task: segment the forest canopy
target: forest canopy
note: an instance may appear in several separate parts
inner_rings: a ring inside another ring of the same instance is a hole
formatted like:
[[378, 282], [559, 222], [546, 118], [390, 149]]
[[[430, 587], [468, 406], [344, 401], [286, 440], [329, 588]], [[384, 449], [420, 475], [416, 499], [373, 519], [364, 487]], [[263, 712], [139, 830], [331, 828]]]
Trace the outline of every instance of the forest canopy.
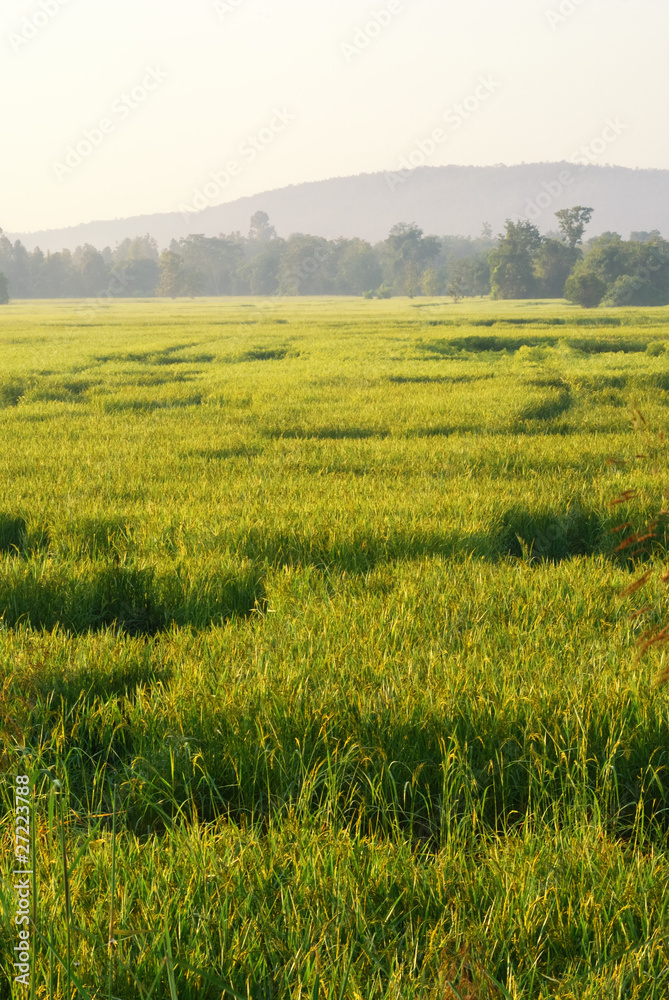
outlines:
[[328, 239], [301, 233], [279, 238], [266, 212], [254, 213], [247, 235], [236, 232], [215, 237], [192, 233], [162, 250], [150, 235], [121, 241], [114, 249], [82, 245], [73, 250], [43, 253], [38, 247], [30, 251], [18, 240], [13, 243], [0, 231], [0, 304], [15, 298], [125, 298], [246, 295], [360, 295], [385, 298], [393, 295], [470, 297], [491, 295], [495, 298], [566, 298], [585, 307], [605, 305], [669, 305], [669, 243], [657, 232], [633, 232], [627, 242], [617, 233], [606, 233], [583, 244], [583, 234], [594, 210], [577, 206], [556, 212], [557, 229], [543, 236], [530, 220], [506, 220], [505, 232], [495, 237], [490, 226], [484, 223], [480, 237], [427, 235], [415, 224], [397, 223], [384, 241], [372, 244], [361, 238]]

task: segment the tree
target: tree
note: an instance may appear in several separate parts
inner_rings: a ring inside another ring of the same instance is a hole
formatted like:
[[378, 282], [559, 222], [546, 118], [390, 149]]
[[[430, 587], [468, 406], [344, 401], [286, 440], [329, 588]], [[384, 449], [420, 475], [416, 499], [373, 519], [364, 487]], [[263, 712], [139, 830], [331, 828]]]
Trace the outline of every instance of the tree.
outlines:
[[113, 251], [103, 251], [103, 258], [108, 259], [111, 269], [110, 283], [108, 287], [110, 295], [122, 297], [131, 297], [135, 296], [148, 297], [155, 295], [160, 273], [158, 244], [150, 235], [132, 239], [126, 238]]
[[[434, 267], [429, 267], [423, 273], [421, 281], [422, 293], [427, 296], [438, 296], [444, 293], [444, 275], [441, 271]], [[449, 290], [448, 294], [452, 294]]]
[[580, 262], [576, 267], [565, 284], [564, 295], [568, 300], [585, 308], [592, 308], [598, 306], [606, 294], [607, 286], [604, 280], [587, 266], [586, 262]]
[[381, 283], [383, 275], [379, 261], [373, 247], [365, 240], [357, 238], [350, 240], [343, 239], [336, 242], [335, 255], [337, 260], [336, 279], [336, 291], [341, 294], [360, 295], [371, 289], [376, 289]]
[[0, 272], [0, 304], [9, 304], [9, 284], [4, 274]]
[[579, 258], [579, 252], [577, 248], [566, 244], [559, 240], [544, 238], [535, 260], [535, 274], [538, 281], [538, 292], [541, 296], [549, 298], [562, 298], [564, 294], [565, 284]]
[[137, 237], [133, 239], [127, 238], [120, 243], [113, 252], [112, 257], [114, 263], [129, 261], [134, 261], [148, 259], [158, 262], [160, 254], [156, 240], [147, 233], [145, 236]]
[[184, 293], [192, 298], [203, 294], [205, 287], [205, 278], [201, 271], [195, 268], [185, 268], [182, 273], [181, 278], [181, 284]]
[[328, 294], [335, 291], [336, 269], [336, 261], [333, 244], [324, 238], [301, 234], [292, 234], [286, 242], [280, 265], [278, 278], [280, 293], [290, 295], [309, 295]]
[[36, 247], [29, 256], [30, 291], [32, 296], [36, 298], [42, 298], [47, 297], [46, 257], [39, 247]]
[[278, 237], [261, 245], [258, 253], [244, 265], [240, 276], [246, 280], [250, 293], [254, 295], [271, 295], [277, 292], [279, 280], [279, 272], [281, 260], [285, 245], [285, 241]]
[[157, 294], [162, 296], [166, 296], [174, 299], [183, 292], [184, 276], [183, 258], [178, 254], [171, 250], [166, 250], [161, 254], [160, 261], [160, 273]]
[[464, 294], [462, 277], [459, 273], [455, 272], [450, 281], [448, 286], [447, 293], [453, 300], [456, 304], [460, 301]]
[[534, 259], [542, 244], [542, 238], [537, 227], [527, 220], [515, 223], [511, 220], [506, 220], [506, 234], [500, 235], [498, 247], [490, 253], [492, 297], [499, 299], [514, 299], [529, 298], [536, 294], [537, 284], [534, 269]]
[[579, 262], [567, 284], [565, 293], [570, 300], [586, 306], [594, 306], [601, 302], [608, 306], [659, 306], [669, 304], [669, 242], [654, 234], [648, 241], [623, 241], [617, 233], [607, 233], [590, 242], [587, 256]]
[[625, 243], [618, 233], [606, 232], [588, 243], [586, 257], [587, 269], [593, 272], [608, 285], [612, 285], [619, 277], [632, 272], [634, 265], [633, 259], [635, 244]]
[[251, 218], [248, 239], [255, 242], [266, 243], [277, 238], [276, 230], [270, 223], [268, 214], [263, 211], [256, 211]]
[[581, 243], [585, 228], [590, 222], [594, 209], [580, 206], [577, 206], [570, 209], [564, 209], [554, 212], [559, 224], [559, 228], [565, 239], [569, 247], [573, 250]]
[[490, 295], [491, 290], [490, 281], [490, 264], [489, 260], [490, 250], [485, 250], [478, 253], [470, 254], [454, 261], [450, 261], [447, 274], [448, 294], [452, 294], [450, 288], [458, 289], [461, 297], [486, 296]]
[[423, 230], [414, 224], [399, 223], [392, 228], [384, 247], [387, 269], [386, 280], [392, 283], [395, 294], [405, 294], [412, 296], [420, 293], [423, 272], [441, 255], [441, 244], [437, 237], [433, 236], [424, 237]]
[[13, 298], [27, 298], [32, 297], [30, 255], [20, 241], [15, 241], [13, 245], [3, 235], [0, 239], [0, 267], [10, 282]]
[[669, 242], [655, 237], [651, 242], [629, 242], [629, 262], [628, 273], [618, 277], [608, 291], [603, 304], [617, 306], [660, 306], [669, 304]]
[[661, 239], [661, 234], [659, 230], [655, 230], [651, 231], [632, 231], [630, 235], [630, 241], [639, 242], [651, 242], [657, 239]]
[[105, 261], [103, 256], [96, 248], [89, 244], [84, 244], [83, 246], [77, 247], [73, 255], [73, 261], [81, 276], [82, 294], [87, 297], [96, 297], [109, 288], [111, 276], [111, 269]]
[[64, 250], [56, 253], [47, 252], [44, 264], [44, 283], [47, 297], [53, 298], [64, 297], [78, 297], [81, 293], [80, 276], [73, 264], [72, 256], [69, 250]]
[[150, 297], [155, 295], [156, 289], [160, 276], [160, 267], [158, 261], [145, 257], [137, 259], [131, 259], [113, 269], [119, 288], [119, 295], [124, 296]]
[[215, 296], [233, 294], [236, 289], [236, 279], [244, 258], [243, 244], [233, 237], [206, 237], [201, 234], [192, 234], [180, 241], [179, 252], [183, 260], [185, 270], [191, 275], [199, 274], [200, 278], [194, 279], [189, 278], [190, 286], [189, 294], [207, 294]]

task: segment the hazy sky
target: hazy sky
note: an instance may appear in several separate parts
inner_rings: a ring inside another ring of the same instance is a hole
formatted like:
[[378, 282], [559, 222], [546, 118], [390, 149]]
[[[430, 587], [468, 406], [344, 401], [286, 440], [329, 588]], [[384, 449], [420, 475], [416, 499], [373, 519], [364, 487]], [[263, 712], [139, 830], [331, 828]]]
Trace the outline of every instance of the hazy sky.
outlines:
[[11, 233], [89, 221], [208, 205], [301, 181], [398, 168], [404, 156], [415, 164], [508, 164], [584, 157], [589, 162], [669, 168], [666, 114], [669, 77], [669, 4], [662, 0], [313, 0], [4, 0], [0, 6], [2, 153], [0, 157], [0, 226]]

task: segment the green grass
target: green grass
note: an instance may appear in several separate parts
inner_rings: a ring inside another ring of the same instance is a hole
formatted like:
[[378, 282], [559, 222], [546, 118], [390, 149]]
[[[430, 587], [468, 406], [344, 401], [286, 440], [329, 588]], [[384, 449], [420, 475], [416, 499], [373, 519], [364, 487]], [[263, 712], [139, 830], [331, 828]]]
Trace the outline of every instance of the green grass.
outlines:
[[[666, 590], [657, 573], [629, 600], [620, 596], [640, 570], [664, 566], [668, 537], [661, 519], [651, 550], [629, 559], [610, 530], [624, 520], [639, 528], [661, 508], [668, 464], [658, 435], [633, 430], [630, 407], [640, 408], [653, 432], [666, 428], [669, 402], [669, 309], [585, 311], [561, 303], [242, 299], [187, 302], [12, 302], [0, 315], [0, 724], [5, 774], [0, 997], [12, 994], [11, 782], [25, 765], [35, 782], [38, 907], [35, 995], [137, 998], [505, 998], [663, 998], [669, 989], [668, 811], [669, 706], [652, 681], [668, 664], [661, 645], [637, 658], [638, 639], [665, 620]], [[628, 504], [610, 504], [626, 488], [636, 492]]]

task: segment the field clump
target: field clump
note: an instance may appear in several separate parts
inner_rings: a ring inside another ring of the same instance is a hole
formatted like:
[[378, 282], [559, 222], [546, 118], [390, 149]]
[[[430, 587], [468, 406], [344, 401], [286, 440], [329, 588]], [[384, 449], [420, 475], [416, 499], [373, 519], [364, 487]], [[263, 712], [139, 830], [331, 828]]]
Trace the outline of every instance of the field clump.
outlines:
[[[247, 298], [190, 302], [12, 303], [3, 310], [0, 394], [0, 720], [3, 767], [9, 776], [25, 769], [34, 782], [38, 895], [37, 996], [61, 995], [72, 972], [86, 997], [118, 997], [271, 997], [571, 1000], [612, 996], [661, 1000], [669, 988], [666, 908], [669, 704], [653, 681], [666, 665], [662, 644], [638, 658], [638, 642], [665, 622], [667, 528], [662, 509], [667, 464], [661, 432], [667, 423], [669, 309], [613, 309], [589, 318], [565, 303], [468, 303], [318, 299], [267, 301]], [[8, 919], [0, 929], [1, 996], [8, 996], [14, 936]], [[638, 532], [655, 518], [650, 548], [620, 548], [620, 523]], [[11, 852], [6, 850], [0, 896], [5, 913], [12, 912]], [[9, 843], [13, 803], [5, 790], [2, 823]], [[62, 827], [72, 913], [68, 919], [62, 868]], [[74, 967], [64, 970], [69, 925]], [[645, 587], [623, 596], [642, 571]], [[111, 912], [117, 945], [108, 947]]]

